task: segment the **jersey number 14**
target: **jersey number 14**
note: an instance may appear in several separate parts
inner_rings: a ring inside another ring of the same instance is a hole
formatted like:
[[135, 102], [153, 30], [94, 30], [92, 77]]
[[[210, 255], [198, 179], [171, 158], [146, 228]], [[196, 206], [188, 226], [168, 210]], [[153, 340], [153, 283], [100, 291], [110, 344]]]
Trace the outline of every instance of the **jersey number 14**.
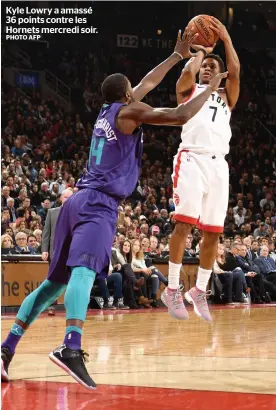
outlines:
[[96, 157], [96, 165], [100, 165], [103, 151], [105, 140], [104, 138], [100, 138], [98, 141], [97, 149], [96, 147], [97, 141], [96, 139], [92, 139], [92, 142], [90, 150], [89, 159], [89, 164], [92, 157]]

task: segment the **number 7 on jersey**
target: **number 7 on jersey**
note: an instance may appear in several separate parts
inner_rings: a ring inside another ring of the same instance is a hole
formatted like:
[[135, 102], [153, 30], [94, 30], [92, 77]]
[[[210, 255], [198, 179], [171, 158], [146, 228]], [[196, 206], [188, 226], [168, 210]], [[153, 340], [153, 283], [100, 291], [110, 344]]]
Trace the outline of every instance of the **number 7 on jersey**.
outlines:
[[217, 107], [213, 106], [209, 106], [210, 109], [214, 110], [212, 118], [212, 122], [214, 122], [216, 117], [217, 111]]

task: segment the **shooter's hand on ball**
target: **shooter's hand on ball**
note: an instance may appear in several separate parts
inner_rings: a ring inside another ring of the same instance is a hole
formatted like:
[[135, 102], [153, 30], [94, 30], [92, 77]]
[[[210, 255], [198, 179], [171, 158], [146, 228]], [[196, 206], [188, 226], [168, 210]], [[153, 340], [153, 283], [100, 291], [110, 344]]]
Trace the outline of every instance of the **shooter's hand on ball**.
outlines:
[[219, 20], [214, 17], [211, 17], [211, 20], [212, 22], [210, 26], [211, 29], [218, 34], [221, 40], [224, 41], [230, 37], [228, 32], [226, 28]]
[[191, 47], [193, 49], [197, 51], [198, 53], [201, 49], [204, 53], [209, 54], [211, 54], [216, 45], [216, 43], [211, 47], [207, 47], [200, 45], [193, 44]]
[[223, 78], [227, 78], [228, 74], [228, 72], [224, 72], [226, 73], [220, 73], [218, 74], [210, 80], [209, 85], [213, 91], [215, 91], [219, 88], [221, 81]]
[[192, 52], [191, 54], [190, 49], [192, 47], [192, 43], [195, 41], [198, 36], [198, 34], [194, 34], [193, 32], [189, 32], [188, 33], [187, 28], [182, 35], [181, 30], [178, 31], [177, 41], [175, 47], [174, 52], [179, 54], [184, 58], [182, 59], [188, 58], [192, 56]]

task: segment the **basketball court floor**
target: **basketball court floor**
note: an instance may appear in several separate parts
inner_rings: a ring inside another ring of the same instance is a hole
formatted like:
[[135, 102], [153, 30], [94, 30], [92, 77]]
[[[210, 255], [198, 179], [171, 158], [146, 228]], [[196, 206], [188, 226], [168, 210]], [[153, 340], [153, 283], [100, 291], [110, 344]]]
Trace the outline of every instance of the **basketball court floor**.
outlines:
[[[23, 338], [10, 367], [10, 376], [12, 380], [9, 384], [2, 384], [2, 410], [9, 410], [141, 410], [184, 410], [188, 409], [195, 410], [276, 410], [276, 305], [254, 305], [250, 307], [212, 307], [213, 323], [209, 324], [196, 317], [190, 308], [190, 321], [178, 321], [171, 318], [163, 308], [152, 310], [103, 312], [99, 311], [89, 311], [85, 326], [83, 348], [89, 355], [88, 371], [99, 386], [95, 391], [88, 391], [79, 385], [70, 377], [48, 359], [48, 353], [63, 342], [65, 318], [63, 313], [58, 313], [55, 317], [41, 316]], [[14, 320], [14, 316], [3, 316], [2, 321], [2, 341]]]

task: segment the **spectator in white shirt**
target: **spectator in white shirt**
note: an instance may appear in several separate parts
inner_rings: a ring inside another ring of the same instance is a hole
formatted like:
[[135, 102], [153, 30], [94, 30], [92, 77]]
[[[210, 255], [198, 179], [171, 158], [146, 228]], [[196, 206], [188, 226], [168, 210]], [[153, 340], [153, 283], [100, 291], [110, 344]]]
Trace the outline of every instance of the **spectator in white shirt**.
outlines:
[[262, 209], [262, 211], [264, 207], [268, 204], [270, 205], [272, 211], [274, 209], [275, 205], [273, 201], [272, 202], [272, 197], [271, 193], [267, 192], [266, 195], [266, 197], [260, 201], [260, 206]]
[[243, 213], [243, 209], [239, 208], [236, 214], [234, 214], [235, 225], [236, 224], [239, 228], [243, 223], [244, 225], [245, 219], [245, 217]]
[[243, 206], [243, 202], [242, 200], [238, 200], [237, 206], [233, 208], [234, 214], [235, 215], [237, 214], [239, 209], [243, 210], [242, 211], [242, 213], [245, 217], [246, 213], [246, 209]]

